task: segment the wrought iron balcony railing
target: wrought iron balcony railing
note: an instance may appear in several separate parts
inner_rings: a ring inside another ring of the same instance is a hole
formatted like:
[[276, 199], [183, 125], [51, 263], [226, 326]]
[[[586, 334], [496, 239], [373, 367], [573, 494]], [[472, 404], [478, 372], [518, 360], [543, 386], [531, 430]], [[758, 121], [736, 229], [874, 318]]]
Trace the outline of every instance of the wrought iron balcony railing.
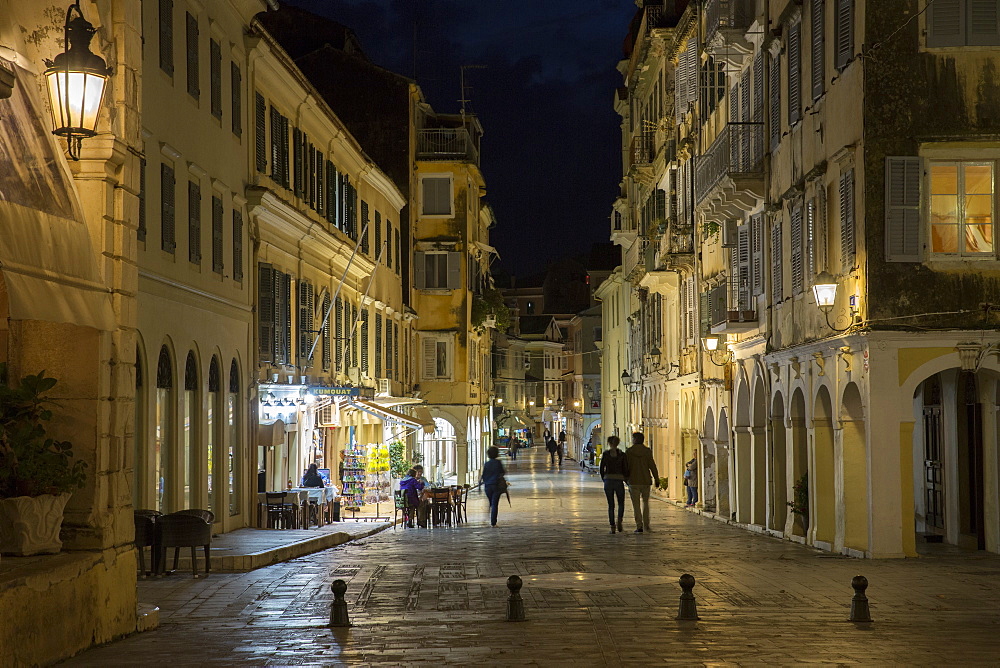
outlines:
[[724, 282], [712, 288], [709, 292], [709, 307], [710, 325], [714, 331], [719, 328], [743, 330], [757, 326], [757, 318], [750, 293], [750, 286], [736, 277], [727, 277]]
[[429, 160], [466, 160], [479, 164], [479, 151], [466, 128], [433, 128], [419, 130], [417, 138], [417, 158]]
[[696, 199], [699, 204], [725, 176], [760, 172], [764, 153], [763, 136], [763, 124], [755, 122], [735, 122], [727, 124], [719, 134], [706, 153], [697, 160], [695, 182]]
[[644, 165], [652, 163], [655, 156], [655, 133], [647, 131], [636, 135], [632, 138], [629, 154], [630, 162], [629, 167], [636, 165]]
[[740, 30], [744, 31], [749, 28], [754, 19], [755, 5], [754, 0], [707, 0], [705, 6], [705, 18], [706, 42], [711, 42], [719, 31], [730, 30]]

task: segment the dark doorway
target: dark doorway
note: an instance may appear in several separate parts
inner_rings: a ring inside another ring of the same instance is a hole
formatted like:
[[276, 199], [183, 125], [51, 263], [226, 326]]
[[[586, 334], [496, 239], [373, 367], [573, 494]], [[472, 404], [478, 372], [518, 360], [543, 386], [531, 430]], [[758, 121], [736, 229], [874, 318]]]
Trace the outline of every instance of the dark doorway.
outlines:
[[958, 385], [960, 394], [958, 407], [960, 417], [958, 449], [960, 490], [963, 492], [959, 495], [961, 532], [974, 537], [976, 549], [985, 549], [984, 474], [984, 449], [982, 424], [983, 414], [982, 405], [978, 400], [976, 377], [974, 373], [964, 371], [959, 377]]
[[929, 541], [938, 542], [944, 534], [945, 523], [944, 506], [943, 450], [943, 434], [940, 377], [936, 375], [925, 381], [923, 408], [924, 476], [926, 534]]

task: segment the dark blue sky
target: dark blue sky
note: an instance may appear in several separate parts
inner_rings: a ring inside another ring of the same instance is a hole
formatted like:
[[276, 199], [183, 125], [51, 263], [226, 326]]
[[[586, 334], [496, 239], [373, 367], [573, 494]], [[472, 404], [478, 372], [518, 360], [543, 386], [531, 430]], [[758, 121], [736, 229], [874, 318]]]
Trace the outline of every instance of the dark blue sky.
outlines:
[[292, 4], [339, 21], [354, 30], [369, 58], [385, 68], [416, 78], [429, 102], [440, 112], [456, 112], [460, 103], [460, 65], [485, 65], [487, 69], [467, 71], [469, 109], [479, 115], [485, 131], [481, 164], [487, 180], [487, 197], [499, 220], [492, 237], [507, 270], [521, 276], [541, 271], [549, 260], [589, 250], [591, 243], [608, 239], [608, 218], [620, 179], [619, 118], [612, 109], [614, 90], [622, 81], [614, 66], [622, 57], [621, 45], [636, 7], [632, 0], [290, 0]]

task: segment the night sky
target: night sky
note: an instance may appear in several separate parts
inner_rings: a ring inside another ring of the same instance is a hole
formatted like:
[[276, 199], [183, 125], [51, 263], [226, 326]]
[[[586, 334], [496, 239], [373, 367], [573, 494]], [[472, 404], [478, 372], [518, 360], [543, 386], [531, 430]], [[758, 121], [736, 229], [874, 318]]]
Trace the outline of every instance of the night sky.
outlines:
[[378, 65], [416, 79], [429, 103], [439, 112], [455, 113], [460, 105], [460, 65], [486, 65], [486, 69], [466, 70], [470, 111], [477, 113], [484, 127], [482, 166], [487, 182], [487, 198], [499, 220], [491, 235], [506, 270], [521, 277], [543, 270], [549, 260], [588, 251], [592, 243], [609, 239], [608, 219], [620, 179], [619, 118], [613, 109], [613, 95], [622, 78], [614, 66], [623, 57], [621, 46], [637, 6], [630, 0], [292, 0], [287, 2], [345, 24], [357, 34], [367, 56]]

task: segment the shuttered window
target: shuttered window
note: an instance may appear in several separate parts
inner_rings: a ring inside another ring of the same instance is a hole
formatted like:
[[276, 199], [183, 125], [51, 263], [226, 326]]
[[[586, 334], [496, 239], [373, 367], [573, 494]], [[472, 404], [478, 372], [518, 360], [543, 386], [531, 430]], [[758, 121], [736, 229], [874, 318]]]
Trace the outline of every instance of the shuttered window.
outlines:
[[322, 328], [322, 371], [330, 371], [331, 367], [331, 321], [330, 310], [331, 300], [328, 293], [324, 298], [322, 306], [322, 311], [325, 318]]
[[443, 339], [426, 338], [422, 339], [422, 378], [426, 380], [447, 380], [451, 378], [450, 351], [449, 341]]
[[176, 247], [175, 238], [175, 180], [173, 167], [166, 164], [161, 164], [161, 216], [161, 249], [169, 253], [173, 253]]
[[232, 214], [233, 234], [233, 281], [242, 282], [243, 274], [243, 225], [242, 214], [240, 210], [234, 209]]
[[189, 180], [188, 197], [188, 206], [189, 222], [188, 236], [189, 246], [189, 262], [200, 265], [201, 259], [201, 203], [200, 184]]
[[392, 361], [392, 377], [396, 380], [400, 381], [404, 380], [399, 366], [400, 358], [400, 340], [399, 333], [400, 331], [398, 323], [393, 323], [393, 344], [392, 348], [393, 352]]
[[769, 121], [770, 135], [770, 150], [775, 151], [781, 139], [780, 94], [780, 54], [773, 54], [769, 56], [769, 82], [768, 80], [770, 103], [770, 116]]
[[416, 252], [414, 258], [414, 277], [415, 287], [419, 289], [458, 289], [462, 288], [461, 273], [461, 252]]
[[325, 195], [324, 170], [325, 163], [324, 154], [318, 150], [314, 152], [315, 159], [314, 172], [314, 186], [313, 191], [314, 197], [315, 209], [319, 215], [324, 216], [326, 201]]
[[173, 0], [159, 0], [158, 4], [159, 50], [159, 64], [161, 69], [171, 77], [174, 71], [173, 54]]
[[224, 211], [222, 199], [217, 196], [212, 196], [212, 266], [215, 273], [222, 274], [224, 266], [223, 254], [224, 250], [223, 239], [223, 225]]
[[242, 78], [241, 71], [236, 62], [231, 62], [231, 71], [230, 75], [231, 81], [231, 127], [233, 134], [238, 137], [242, 137]]
[[265, 99], [261, 93], [255, 91], [254, 106], [255, 157], [256, 169], [259, 173], [266, 173], [267, 167], [267, 148], [266, 125], [266, 104]]
[[[385, 241], [386, 245], [385, 254], [385, 263], [388, 268], [392, 268], [393, 264], [392, 250], [393, 232], [392, 224], [386, 217], [385, 224], [385, 232], [386, 236]], [[376, 211], [376, 221], [379, 215]]]
[[842, 270], [846, 272], [853, 269], [856, 254], [855, 239], [855, 226], [854, 175], [853, 168], [841, 174], [839, 186], [840, 204], [841, 244], [841, 256]]
[[377, 262], [383, 258], [384, 258], [383, 248], [382, 227], [381, 214], [377, 210], [374, 214], [374, 254]]
[[810, 284], [817, 271], [817, 261], [818, 249], [816, 199], [810, 199], [806, 206], [804, 224], [804, 244], [806, 285]]
[[771, 289], [772, 301], [775, 305], [783, 300], [783, 267], [782, 238], [781, 223], [779, 218], [775, 218], [771, 230]]
[[292, 130], [293, 157], [294, 161], [293, 166], [293, 180], [294, 192], [297, 197], [301, 197], [304, 191], [303, 180], [303, 163], [304, 135], [297, 127]]
[[276, 290], [275, 281], [276, 273], [270, 264], [260, 263], [258, 267], [258, 304], [259, 340], [258, 357], [261, 362], [274, 362], [277, 348], [275, 327], [276, 317]]
[[993, 46], [1000, 45], [1000, 5], [994, 0], [936, 0], [928, 7], [927, 30], [927, 47], [968, 46]]
[[317, 168], [316, 159], [317, 155], [315, 147], [310, 143], [306, 142], [306, 147], [305, 154], [307, 158], [307, 164], [305, 184], [306, 198], [310, 207], [315, 211], [317, 202], [316, 183]]
[[275, 362], [282, 364], [291, 364], [291, 329], [292, 325], [291, 312], [291, 275], [278, 271], [275, 280], [275, 299], [276, 319], [275, 323], [276, 337], [276, 343]]
[[289, 126], [288, 119], [282, 115], [272, 106], [270, 110], [271, 154], [271, 176], [274, 181], [285, 188], [290, 188], [289, 141]]
[[351, 316], [349, 321], [350, 325], [349, 330], [349, 344], [348, 348], [349, 366], [355, 367], [359, 367], [359, 358], [357, 350], [357, 344], [358, 338], [356, 335], [359, 321], [358, 308], [356, 305], [351, 305], [350, 310]]
[[374, 324], [374, 375], [377, 379], [383, 377], [383, 316], [379, 313], [375, 313]]
[[421, 180], [422, 186], [422, 215], [442, 215], [449, 216], [453, 215], [451, 189], [451, 176], [425, 177]]
[[398, 276], [401, 272], [401, 253], [400, 230], [396, 228], [395, 233], [395, 271]]
[[764, 284], [764, 227], [762, 214], [756, 214], [750, 218], [751, 271], [751, 291], [753, 296], [763, 294]]
[[147, 229], [146, 218], [146, 162], [145, 158], [139, 158], [139, 173], [138, 196], [138, 219], [137, 240], [141, 242], [145, 242]]
[[343, 300], [338, 296], [335, 301], [335, 306], [333, 315], [335, 322], [335, 338], [334, 343], [336, 362], [336, 370], [344, 369], [343, 362], [344, 326], [343, 305]]
[[336, 226], [339, 226], [340, 199], [339, 198], [339, 173], [331, 161], [326, 161], [326, 207], [325, 214], [327, 221]]
[[919, 157], [886, 157], [885, 207], [885, 228], [886, 262], [920, 262], [920, 203], [921, 161]]
[[222, 61], [221, 48], [218, 42], [210, 38], [210, 100], [211, 114], [221, 120], [222, 114]]
[[737, 234], [737, 247], [733, 249], [735, 260], [734, 284], [735, 296], [735, 305], [737, 310], [746, 311], [754, 310], [751, 299], [753, 278], [752, 279], [751, 225], [747, 223], [739, 226]]
[[827, 188], [825, 184], [821, 183], [817, 186], [816, 213], [817, 241], [815, 251], [817, 259], [817, 273], [825, 270], [829, 270], [829, 248], [830, 244], [829, 239], [828, 206]]
[[853, 0], [835, 0], [836, 4], [835, 29], [835, 67], [841, 71], [853, 57], [854, 43], [854, 15]]
[[810, 0], [811, 46], [811, 77], [812, 99], [816, 100], [823, 95], [825, 83], [825, 22], [824, 18], [825, 0]]
[[199, 31], [197, 18], [190, 13], [186, 13], [186, 57], [187, 69], [186, 74], [187, 92], [197, 100], [200, 96], [199, 67]]
[[298, 334], [298, 357], [303, 368], [308, 367], [308, 357], [311, 349], [314, 336], [314, 288], [311, 282], [300, 279], [298, 283], [298, 320], [297, 324]]
[[790, 27], [788, 39], [788, 55], [787, 59], [788, 75], [788, 119], [789, 125], [794, 125], [801, 119], [801, 22], [797, 22]]
[[[361, 206], [360, 251], [367, 254], [371, 253], [370, 241], [371, 233], [370, 214], [368, 202], [361, 200]], [[379, 245], [379, 232], [376, 230], [375, 251], [377, 256]]]
[[699, 68], [696, 38], [691, 38], [688, 42], [684, 51], [678, 55], [678, 63], [675, 75], [675, 114], [678, 124], [682, 121], [691, 104], [698, 100], [698, 86]]
[[790, 224], [790, 266], [792, 294], [800, 294], [804, 288], [803, 233], [803, 214], [801, 204], [797, 204], [791, 209]]

